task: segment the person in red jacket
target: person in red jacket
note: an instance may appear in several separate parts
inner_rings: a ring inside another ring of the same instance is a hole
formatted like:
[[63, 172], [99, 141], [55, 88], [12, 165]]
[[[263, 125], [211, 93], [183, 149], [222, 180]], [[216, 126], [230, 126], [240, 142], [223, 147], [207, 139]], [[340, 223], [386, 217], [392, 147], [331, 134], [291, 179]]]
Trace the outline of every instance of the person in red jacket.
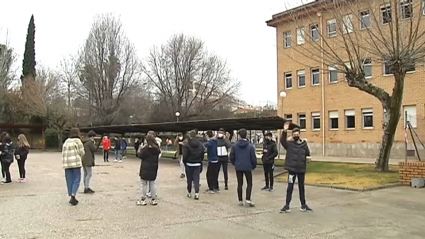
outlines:
[[107, 137], [109, 136], [104, 136], [103, 141], [102, 139], [103, 148], [104, 158], [104, 162], [109, 162], [109, 151], [111, 147], [111, 142], [109, 138]]

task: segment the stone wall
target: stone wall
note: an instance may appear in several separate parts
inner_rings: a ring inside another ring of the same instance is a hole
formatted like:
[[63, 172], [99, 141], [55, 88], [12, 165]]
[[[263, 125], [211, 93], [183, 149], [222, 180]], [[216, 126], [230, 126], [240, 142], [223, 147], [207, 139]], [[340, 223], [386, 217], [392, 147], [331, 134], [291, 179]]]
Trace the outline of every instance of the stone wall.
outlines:
[[404, 185], [410, 185], [411, 183], [411, 179], [414, 178], [425, 178], [425, 161], [416, 161], [414, 162], [399, 162], [399, 170], [400, 182]]
[[[325, 145], [325, 156], [336, 157], [343, 157], [366, 158], [374, 158], [378, 156], [379, 152], [380, 144], [374, 143], [352, 143], [348, 144], [340, 143], [329, 143]], [[391, 158], [398, 159], [405, 159], [405, 147], [404, 143], [394, 143], [391, 153]], [[312, 155], [318, 156], [322, 156], [322, 143], [309, 143], [309, 147]], [[421, 159], [425, 160], [425, 149], [419, 144], [417, 144], [418, 149]], [[414, 150], [414, 144], [408, 144], [408, 150]]]

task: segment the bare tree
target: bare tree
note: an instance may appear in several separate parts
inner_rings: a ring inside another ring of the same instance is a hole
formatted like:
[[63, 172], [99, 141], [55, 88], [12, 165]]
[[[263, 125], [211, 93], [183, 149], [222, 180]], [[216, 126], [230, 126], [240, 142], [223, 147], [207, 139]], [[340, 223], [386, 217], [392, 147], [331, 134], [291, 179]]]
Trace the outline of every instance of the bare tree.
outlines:
[[80, 79], [78, 91], [80, 97], [84, 97], [89, 99], [90, 111], [89, 110], [90, 117], [95, 123], [110, 124], [117, 118], [121, 106], [125, 104], [124, 99], [132, 88], [137, 84], [140, 77], [138, 70], [139, 65], [134, 46], [129, 41], [125, 35], [120, 21], [110, 14], [98, 15], [93, 24], [88, 37], [79, 58], [79, 69]]
[[22, 96], [14, 103], [21, 106], [23, 111], [29, 114], [29, 115], [38, 117], [42, 119], [47, 123], [49, 127], [55, 129], [58, 133], [58, 139], [59, 145], [62, 145], [62, 132], [72, 118], [72, 114], [68, 109], [67, 104], [62, 89], [63, 89], [60, 83], [60, 75], [46, 68], [41, 68], [37, 73], [37, 75], [35, 79], [25, 81], [25, 83], [22, 88]]
[[[332, 67], [346, 76], [344, 80], [347, 84], [374, 97], [381, 102], [385, 115], [383, 123], [383, 135], [379, 155], [376, 162], [376, 171], [387, 171], [391, 149], [394, 141], [395, 134], [400, 117], [406, 73], [419, 64], [423, 64], [425, 57], [425, 30], [423, 20], [423, 7], [421, 1], [399, 0], [353, 0], [339, 1], [323, 0], [308, 4], [288, 12], [289, 19], [297, 28], [298, 33], [304, 39], [303, 44], [293, 43], [298, 45], [283, 53], [301, 64], [311, 67], [321, 63], [324, 71], [328, 72], [328, 67]], [[393, 87], [391, 93], [365, 76], [365, 64], [371, 62], [378, 64], [385, 64], [389, 74], [393, 75]], [[324, 28], [328, 32], [320, 32], [319, 27], [312, 28], [316, 34], [306, 33], [302, 28], [319, 21], [320, 14], [326, 15], [327, 19], [335, 19]], [[302, 54], [306, 60], [302, 62], [293, 55], [294, 51]], [[364, 19], [366, 12], [369, 17]]]
[[168, 42], [160, 47], [153, 47], [142, 68], [148, 82], [153, 88], [154, 96], [167, 118], [174, 118], [174, 114], [178, 111], [182, 120], [193, 118], [207, 114], [224, 100], [236, 93], [239, 89], [240, 83], [236, 80], [230, 77], [230, 73], [225, 62], [217, 56], [210, 53], [205, 49], [204, 42], [199, 39], [181, 34], [172, 36]]
[[15, 72], [12, 70], [12, 66], [16, 59], [16, 55], [11, 48], [9, 48], [7, 43], [5, 44], [0, 44], [0, 122], [4, 122], [13, 123], [17, 120], [16, 114], [17, 114], [12, 103], [11, 104], [11, 99], [13, 96], [13, 92], [12, 88], [13, 83], [16, 78]]
[[60, 73], [61, 83], [66, 89], [66, 93], [65, 93], [67, 101], [67, 104], [70, 109], [72, 108], [72, 103], [75, 98], [76, 94], [76, 85], [79, 80], [79, 76], [78, 72], [77, 63], [76, 59], [72, 56], [67, 57], [69, 58], [64, 58], [60, 63]]

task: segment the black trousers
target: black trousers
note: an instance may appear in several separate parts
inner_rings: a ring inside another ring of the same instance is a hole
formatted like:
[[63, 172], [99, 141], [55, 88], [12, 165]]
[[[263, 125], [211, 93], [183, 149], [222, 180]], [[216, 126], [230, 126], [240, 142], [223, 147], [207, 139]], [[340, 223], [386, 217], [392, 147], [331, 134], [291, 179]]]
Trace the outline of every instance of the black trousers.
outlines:
[[266, 187], [273, 187], [274, 183], [274, 179], [273, 175], [274, 169], [274, 164], [263, 164], [263, 165], [265, 180]]
[[218, 174], [220, 167], [220, 166], [219, 162], [215, 163], [210, 163], [209, 161], [208, 165], [207, 172], [206, 171], [207, 182], [209, 190], [214, 190], [218, 189]]
[[[224, 180], [225, 186], [228, 186], [228, 162], [227, 160], [225, 161], [219, 161], [218, 178], [219, 176], [219, 174], [221, 170], [221, 168], [223, 168]], [[218, 189], [219, 187], [219, 182], [218, 184]]]
[[103, 153], [104, 158], [104, 162], [109, 162], [109, 150], [104, 150]]
[[26, 159], [19, 159], [18, 161], [17, 159], [18, 166], [20, 177], [21, 178], [25, 178], [26, 174], [25, 165]]
[[191, 193], [192, 191], [192, 182], [193, 182], [195, 190], [195, 193], [199, 193], [200, 187], [199, 188], [200, 176], [201, 166], [187, 166], [186, 164], [185, 168], [187, 181], [187, 187], [188, 193]]
[[243, 179], [244, 174], [247, 182], [246, 195], [246, 200], [251, 200], [252, 186], [252, 171], [236, 171], [237, 181], [238, 184], [237, 187], [238, 200], [241, 201], [242, 201], [243, 195], [242, 197]]
[[305, 173], [300, 173], [288, 171], [288, 183], [286, 199], [286, 204], [288, 207], [291, 201], [295, 182], [298, 177], [298, 184], [300, 200], [302, 206], [306, 204], [305, 195], [305, 185], [304, 187], [305, 179]]
[[4, 177], [6, 178], [6, 182], [11, 182], [10, 167], [11, 163], [3, 162], [1, 163], [2, 169], [2, 173], [4, 173]]
[[5, 168], [4, 163], [0, 161], [2, 176], [2, 178], [5, 178], [6, 176]]

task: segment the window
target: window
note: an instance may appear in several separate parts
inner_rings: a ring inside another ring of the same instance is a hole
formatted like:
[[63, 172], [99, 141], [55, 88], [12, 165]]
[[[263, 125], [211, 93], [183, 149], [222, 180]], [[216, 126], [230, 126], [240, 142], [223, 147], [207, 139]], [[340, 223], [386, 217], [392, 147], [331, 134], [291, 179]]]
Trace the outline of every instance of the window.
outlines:
[[300, 45], [305, 43], [305, 33], [304, 28], [300, 28], [298, 29], [297, 30], [297, 44]]
[[292, 114], [285, 114], [284, 116], [285, 120], [290, 121], [288, 122], [293, 122], [293, 119]]
[[329, 113], [330, 125], [330, 129], [334, 130], [339, 128], [338, 115], [338, 111], [330, 111]]
[[315, 130], [320, 130], [320, 124], [321, 126], [320, 117], [320, 113], [312, 113], [312, 129]]
[[360, 12], [360, 19], [361, 17], [360, 28], [362, 29], [366, 29], [371, 27], [371, 23], [370, 12], [369, 10], [365, 10], [365, 11]]
[[315, 25], [311, 25], [310, 28], [310, 34], [312, 41], [318, 41], [319, 39], [318, 25], [316, 23]]
[[392, 63], [387, 61], [385, 61], [383, 65], [384, 76], [385, 75], [392, 75], [394, 71], [392, 67]]
[[299, 128], [305, 130], [306, 128], [306, 115], [303, 113], [299, 114], [298, 115], [298, 125], [301, 127]]
[[367, 58], [363, 60], [363, 71], [364, 69], [365, 78], [371, 78], [372, 76], [372, 63], [370, 58]]
[[355, 129], [355, 110], [345, 110], [345, 125], [346, 129]]
[[343, 20], [343, 34], [352, 33], [353, 31], [352, 15], [348, 15], [344, 16], [342, 20]]
[[373, 128], [373, 109], [362, 109], [362, 127], [366, 129], [371, 128]]
[[422, 12], [424, 16], [425, 14], [425, 0], [422, 0]]
[[338, 74], [337, 69], [333, 67], [329, 67], [329, 81], [330, 83], [334, 83], [338, 82]]
[[290, 48], [291, 46], [291, 32], [289, 31], [290, 32], [286, 32], [283, 34], [284, 38], [284, 48]]
[[381, 6], [381, 12], [382, 24], [389, 24], [392, 20], [392, 16], [391, 5], [384, 5], [386, 6]]
[[404, 119], [404, 124], [406, 127], [406, 123], [408, 120], [413, 128], [417, 128], [417, 120], [416, 105], [412, 105], [410, 106], [404, 106], [404, 116], [403, 116], [405, 120]]
[[415, 67], [415, 63], [413, 62], [412, 64], [406, 67], [406, 71], [407, 73], [411, 73], [416, 71]]
[[312, 85], [314, 85], [315, 86], [320, 84], [320, 73], [319, 69], [312, 69], [311, 74], [312, 81]]
[[297, 72], [298, 80], [298, 87], [305, 87], [306, 84], [305, 79], [305, 70], [300, 70]]
[[290, 73], [285, 73], [285, 88], [288, 89], [292, 89], [292, 74]]
[[[352, 69], [351, 64], [351, 62], [346, 62], [344, 63], [346, 67], [350, 70]], [[346, 73], [344, 79], [345, 77], [345, 81], [347, 81], [347, 76]], [[350, 72], [349, 70], [348, 72]]]
[[331, 19], [327, 21], [327, 26], [328, 36], [331, 37], [335, 37], [337, 34], [337, 30], [336, 19]]
[[408, 19], [412, 17], [413, 15], [413, 9], [412, 0], [401, 0], [401, 18], [404, 19]]

